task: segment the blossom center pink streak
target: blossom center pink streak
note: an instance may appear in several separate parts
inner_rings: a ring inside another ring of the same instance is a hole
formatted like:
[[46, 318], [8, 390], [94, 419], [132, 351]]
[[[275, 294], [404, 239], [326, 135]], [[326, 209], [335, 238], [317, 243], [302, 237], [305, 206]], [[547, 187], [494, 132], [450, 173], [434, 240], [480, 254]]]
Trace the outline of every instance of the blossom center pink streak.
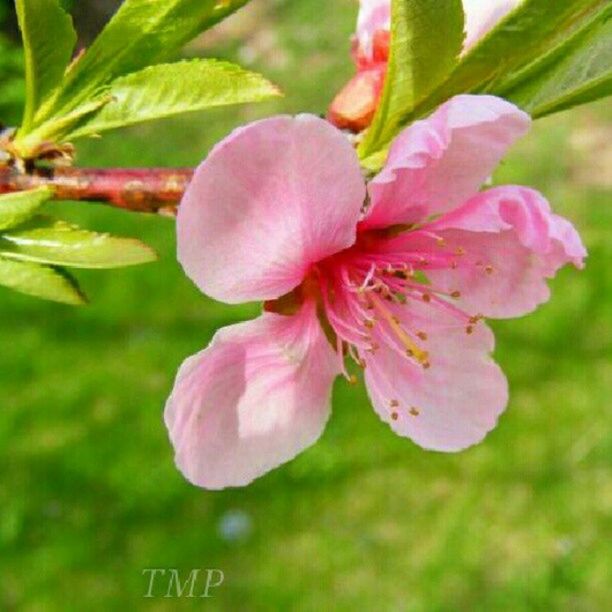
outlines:
[[[494, 265], [471, 256], [464, 247], [449, 248], [443, 237], [423, 227], [398, 226], [383, 230], [360, 230], [355, 245], [312, 266], [311, 272], [294, 294], [301, 301], [314, 298], [319, 300], [324, 309], [324, 317], [335, 333], [337, 353], [346, 378], [352, 381], [344, 366], [344, 358], [348, 356], [363, 369], [367, 366], [369, 356], [375, 354], [382, 345], [389, 347], [401, 358], [416, 368], [430, 369], [433, 361], [427, 348], [428, 335], [419, 325], [419, 316], [411, 311], [411, 303], [426, 304], [432, 311], [431, 319], [436, 320], [436, 310], [442, 310], [456, 321], [453, 327], [462, 328], [466, 334], [471, 334], [482, 315], [465, 311], [451, 302], [462, 297], [459, 290], [448, 291], [438, 287], [427, 278], [427, 272], [431, 270], [472, 268], [485, 276], [492, 276], [495, 272]], [[392, 418], [397, 419], [398, 398], [388, 397], [388, 403]], [[418, 407], [410, 406], [411, 414], [418, 414]], [[268, 311], [276, 310], [273, 302], [268, 304]]]

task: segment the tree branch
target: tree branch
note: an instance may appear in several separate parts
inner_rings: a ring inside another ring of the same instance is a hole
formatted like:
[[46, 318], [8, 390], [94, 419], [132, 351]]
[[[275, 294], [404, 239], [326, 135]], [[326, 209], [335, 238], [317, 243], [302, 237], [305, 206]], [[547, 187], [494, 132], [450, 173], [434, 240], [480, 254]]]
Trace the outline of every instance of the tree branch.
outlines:
[[43, 186], [53, 187], [55, 200], [71, 200], [96, 202], [135, 212], [175, 215], [176, 209], [193, 174], [193, 170], [184, 168], [178, 169], [163, 168], [137, 169], [117, 169], [67, 168], [44, 169], [40, 168], [26, 173], [11, 167], [0, 167], [0, 194], [24, 191]]

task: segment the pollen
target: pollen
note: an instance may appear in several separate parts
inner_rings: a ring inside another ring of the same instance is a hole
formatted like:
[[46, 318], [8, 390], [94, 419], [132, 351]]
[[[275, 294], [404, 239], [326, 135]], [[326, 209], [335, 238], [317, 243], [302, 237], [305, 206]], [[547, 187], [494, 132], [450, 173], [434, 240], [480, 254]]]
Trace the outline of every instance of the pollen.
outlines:
[[398, 400], [394, 399], [390, 400], [389, 404], [391, 408], [396, 408], [400, 405]]
[[459, 299], [461, 296], [461, 292], [457, 290], [455, 291], [454, 291], [450, 294], [452, 298], [457, 299]]
[[417, 337], [423, 341], [425, 341], [428, 339], [428, 335], [424, 332], [422, 331], [420, 331], [416, 333]]
[[466, 328], [466, 333], [469, 335], [473, 334], [474, 330], [474, 329], [473, 325], [468, 325]]
[[423, 301], [426, 303], [430, 303], [432, 298], [431, 299], [431, 295], [427, 293], [424, 293], [422, 297]]
[[461, 256], [465, 255], [466, 252], [464, 248], [463, 247], [459, 247], [455, 250], [455, 254], [459, 256]]
[[491, 275], [494, 273], [495, 269], [492, 265], [490, 265], [490, 264], [486, 266], [485, 269], [486, 274]]
[[391, 417], [393, 421], [397, 421], [399, 417], [399, 414], [396, 412], [392, 412], [391, 415]]
[[409, 408], [409, 414], [413, 416], [419, 416], [420, 414], [420, 410], [417, 408], [413, 406]]

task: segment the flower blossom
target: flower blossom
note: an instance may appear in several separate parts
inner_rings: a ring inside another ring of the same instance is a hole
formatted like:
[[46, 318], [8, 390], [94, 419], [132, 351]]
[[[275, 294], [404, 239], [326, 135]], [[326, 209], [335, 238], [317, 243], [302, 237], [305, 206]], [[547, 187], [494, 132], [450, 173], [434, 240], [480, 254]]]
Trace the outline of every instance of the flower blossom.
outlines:
[[259, 318], [220, 329], [206, 349], [184, 361], [164, 413], [179, 470], [194, 484], [213, 489], [243, 485], [292, 458], [319, 438], [329, 417], [332, 383], [339, 374], [353, 380], [344, 363], [351, 360], [363, 369], [367, 389], [376, 413], [397, 433], [430, 450], [457, 452], [480, 441], [495, 425], [508, 400], [506, 378], [491, 357], [495, 339], [483, 319], [523, 316], [550, 298], [546, 280], [569, 261], [580, 268], [586, 254], [578, 234], [567, 220], [552, 213], [543, 195], [522, 186], [503, 186], [479, 191], [510, 145], [528, 130], [530, 118], [513, 105], [496, 97], [460, 95], [450, 100], [429, 117], [408, 127], [393, 142], [385, 168], [366, 185], [356, 153], [342, 132], [313, 115], [273, 117], [240, 128], [215, 147], [196, 172], [178, 211], [178, 257], [187, 274], [205, 294], [228, 304], [265, 301], [265, 311]]
[[[357, 71], [355, 75], [336, 96], [329, 109], [328, 118], [337, 127], [358, 132], [368, 127], [374, 116], [383, 88], [389, 55], [390, 35], [391, 0], [361, 0], [356, 33], [352, 42], [352, 53]], [[463, 53], [467, 52], [511, 11], [523, 0], [462, 0], [465, 16], [465, 37], [463, 47]]]

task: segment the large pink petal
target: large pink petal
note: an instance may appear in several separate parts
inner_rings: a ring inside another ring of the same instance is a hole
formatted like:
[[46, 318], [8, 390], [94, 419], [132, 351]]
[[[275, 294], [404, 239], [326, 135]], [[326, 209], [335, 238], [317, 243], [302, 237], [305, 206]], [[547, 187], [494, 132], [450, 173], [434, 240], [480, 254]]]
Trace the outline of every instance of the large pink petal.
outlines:
[[430, 216], [454, 209], [475, 193], [491, 174], [510, 146], [527, 131], [530, 125], [530, 117], [511, 103], [493, 96], [459, 95], [446, 102], [426, 120], [416, 122], [401, 133], [392, 144], [386, 165], [370, 184], [371, 208], [363, 224], [364, 228], [377, 228], [419, 222]]
[[217, 333], [208, 348], [186, 360], [179, 370], [174, 388], [166, 406], [165, 419], [175, 451], [176, 463], [187, 479], [200, 486], [212, 489], [244, 485], [292, 458], [319, 438], [330, 413], [331, 386], [339, 368], [339, 362], [323, 334], [312, 306], [305, 306], [300, 314], [290, 317], [267, 313], [255, 320], [227, 327]]
[[489, 356], [494, 344], [492, 332], [482, 323], [478, 323], [471, 334], [450, 313], [423, 303], [409, 301], [406, 306], [394, 308], [395, 315], [409, 332], [426, 334], [426, 340], [417, 339], [422, 349], [428, 351], [431, 366], [426, 369], [392, 349], [381, 339], [379, 348], [371, 355], [366, 357], [365, 377], [369, 394], [378, 415], [400, 435], [408, 437], [423, 448], [447, 452], [459, 451], [479, 442], [495, 427], [498, 418], [505, 408], [508, 400], [507, 382], [501, 370]]
[[446, 243], [444, 250], [463, 253], [457, 260], [457, 269], [433, 270], [427, 273], [434, 286], [450, 291], [460, 290], [461, 296], [458, 305], [474, 314], [479, 313], [488, 317], [503, 318], [520, 316], [533, 310], [550, 297], [546, 279], [553, 277], [560, 268], [570, 262], [581, 269], [586, 251], [577, 232], [567, 220], [551, 212], [549, 204], [538, 192], [523, 187], [503, 186], [478, 194], [462, 207], [438, 220], [429, 227], [440, 235]]
[[492, 29], [511, 11], [519, 5], [523, 0], [463, 0], [465, 16], [465, 25], [466, 37], [464, 43], [464, 52], [470, 49]]
[[300, 283], [309, 265], [354, 243], [356, 224], [365, 195], [365, 188], [356, 154], [344, 135], [325, 121], [308, 114], [295, 117], [281, 116], [254, 123], [237, 130], [215, 147], [206, 160], [199, 166], [180, 206], [177, 220], [178, 257], [186, 272], [202, 291], [215, 298], [229, 303], [273, 299], [288, 292]]

